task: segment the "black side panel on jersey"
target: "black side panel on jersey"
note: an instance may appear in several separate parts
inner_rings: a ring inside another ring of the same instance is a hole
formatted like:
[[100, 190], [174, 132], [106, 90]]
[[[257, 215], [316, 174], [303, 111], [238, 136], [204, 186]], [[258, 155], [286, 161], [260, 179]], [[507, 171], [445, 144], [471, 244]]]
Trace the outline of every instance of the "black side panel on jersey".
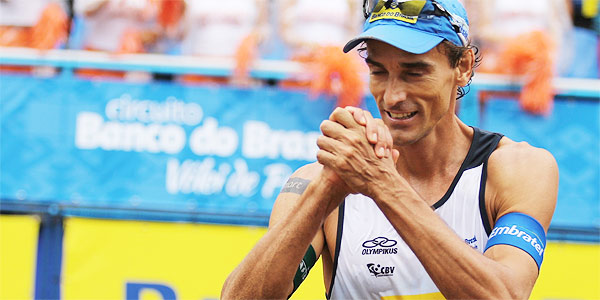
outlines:
[[477, 165], [483, 163], [479, 192], [479, 205], [481, 218], [486, 232], [489, 237], [492, 229], [487, 213], [485, 200], [485, 196], [487, 177], [487, 172], [488, 160], [493, 151], [497, 148], [498, 144], [503, 136], [499, 134], [495, 133], [491, 133], [486, 131], [482, 131], [482, 136], [486, 136], [485, 137], [482, 143], [485, 147], [481, 147], [482, 149], [480, 156], [477, 162]]
[[330, 299], [335, 280], [338, 262], [341, 246], [342, 237], [343, 231], [344, 218], [344, 214], [345, 200], [340, 204], [339, 209], [337, 229], [336, 243], [332, 271], [332, 276], [328, 295], [327, 293], [325, 298]]

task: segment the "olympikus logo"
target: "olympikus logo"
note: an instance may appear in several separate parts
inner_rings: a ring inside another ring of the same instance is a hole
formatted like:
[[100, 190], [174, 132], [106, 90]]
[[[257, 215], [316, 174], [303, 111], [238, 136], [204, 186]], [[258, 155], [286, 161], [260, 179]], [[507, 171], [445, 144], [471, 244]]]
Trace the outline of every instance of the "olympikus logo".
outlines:
[[363, 249], [362, 254], [363, 255], [367, 255], [386, 254], [397, 254], [398, 250], [397, 248], [389, 248], [387, 249]]
[[390, 254], [398, 254], [398, 248], [390, 248], [397, 244], [396, 240], [385, 238], [387, 237], [378, 237], [371, 240], [364, 241], [362, 245], [365, 249], [362, 250], [362, 255]]
[[506, 227], [508, 226], [494, 228], [489, 237], [491, 239], [497, 235], [510, 235], [515, 236], [521, 238], [526, 242], [530, 244], [536, 251], [541, 257], [544, 250], [544, 246], [540, 244], [537, 238], [531, 236], [525, 232], [518, 229], [516, 224], [511, 227]]

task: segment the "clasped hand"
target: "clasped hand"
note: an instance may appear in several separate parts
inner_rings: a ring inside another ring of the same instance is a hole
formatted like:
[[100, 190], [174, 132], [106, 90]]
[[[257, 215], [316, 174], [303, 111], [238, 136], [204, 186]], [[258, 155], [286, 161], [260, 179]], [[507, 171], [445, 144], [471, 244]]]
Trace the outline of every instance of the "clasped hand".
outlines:
[[322, 122], [320, 128], [323, 135], [316, 140], [319, 150], [317, 154], [317, 160], [324, 166], [323, 171], [338, 187], [342, 187], [349, 193], [360, 193], [372, 197], [380, 185], [384, 185], [397, 174], [395, 164], [399, 155], [399, 151], [392, 148], [393, 142], [389, 130], [380, 119], [374, 119], [368, 111], [353, 107], [336, 108], [328, 120]]

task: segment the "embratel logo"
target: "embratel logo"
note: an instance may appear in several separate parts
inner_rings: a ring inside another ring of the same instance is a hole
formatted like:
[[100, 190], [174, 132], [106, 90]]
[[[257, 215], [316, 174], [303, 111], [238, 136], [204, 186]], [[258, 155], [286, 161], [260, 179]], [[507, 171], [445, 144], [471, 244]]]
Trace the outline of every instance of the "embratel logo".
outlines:
[[362, 255], [385, 254], [398, 254], [398, 248], [391, 248], [397, 245], [397, 240], [389, 239], [385, 237], [377, 237], [373, 239], [365, 241], [362, 245], [365, 249], [362, 250]]
[[533, 237], [525, 231], [521, 231], [515, 224], [511, 227], [506, 226], [500, 227], [495, 227], [492, 231], [489, 237], [490, 241], [494, 236], [507, 235], [514, 236], [523, 240], [526, 244], [530, 244], [541, 257], [545, 249], [545, 245], [541, 244], [542, 240], [534, 234], [532, 232]]
[[391, 266], [383, 267], [379, 264], [370, 263], [366, 265], [369, 271], [373, 276], [378, 277], [393, 276], [393, 274], [395, 267]]

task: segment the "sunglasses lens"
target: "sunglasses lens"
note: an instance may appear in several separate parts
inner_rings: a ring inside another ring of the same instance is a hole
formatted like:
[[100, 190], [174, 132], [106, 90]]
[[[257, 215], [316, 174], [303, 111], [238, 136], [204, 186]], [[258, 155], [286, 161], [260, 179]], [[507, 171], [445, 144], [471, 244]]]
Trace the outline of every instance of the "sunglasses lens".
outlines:
[[423, 8], [423, 5], [424, 7], [426, 1], [420, 0], [416, 0], [412, 1], [408, 1], [399, 3], [399, 7], [403, 14], [409, 16], [418, 16]]
[[425, 4], [426, 0], [395, 0], [363, 0], [363, 12], [366, 18], [372, 13], [381, 11], [383, 9], [399, 9], [403, 15], [407, 16], [416, 17], [419, 15]]

